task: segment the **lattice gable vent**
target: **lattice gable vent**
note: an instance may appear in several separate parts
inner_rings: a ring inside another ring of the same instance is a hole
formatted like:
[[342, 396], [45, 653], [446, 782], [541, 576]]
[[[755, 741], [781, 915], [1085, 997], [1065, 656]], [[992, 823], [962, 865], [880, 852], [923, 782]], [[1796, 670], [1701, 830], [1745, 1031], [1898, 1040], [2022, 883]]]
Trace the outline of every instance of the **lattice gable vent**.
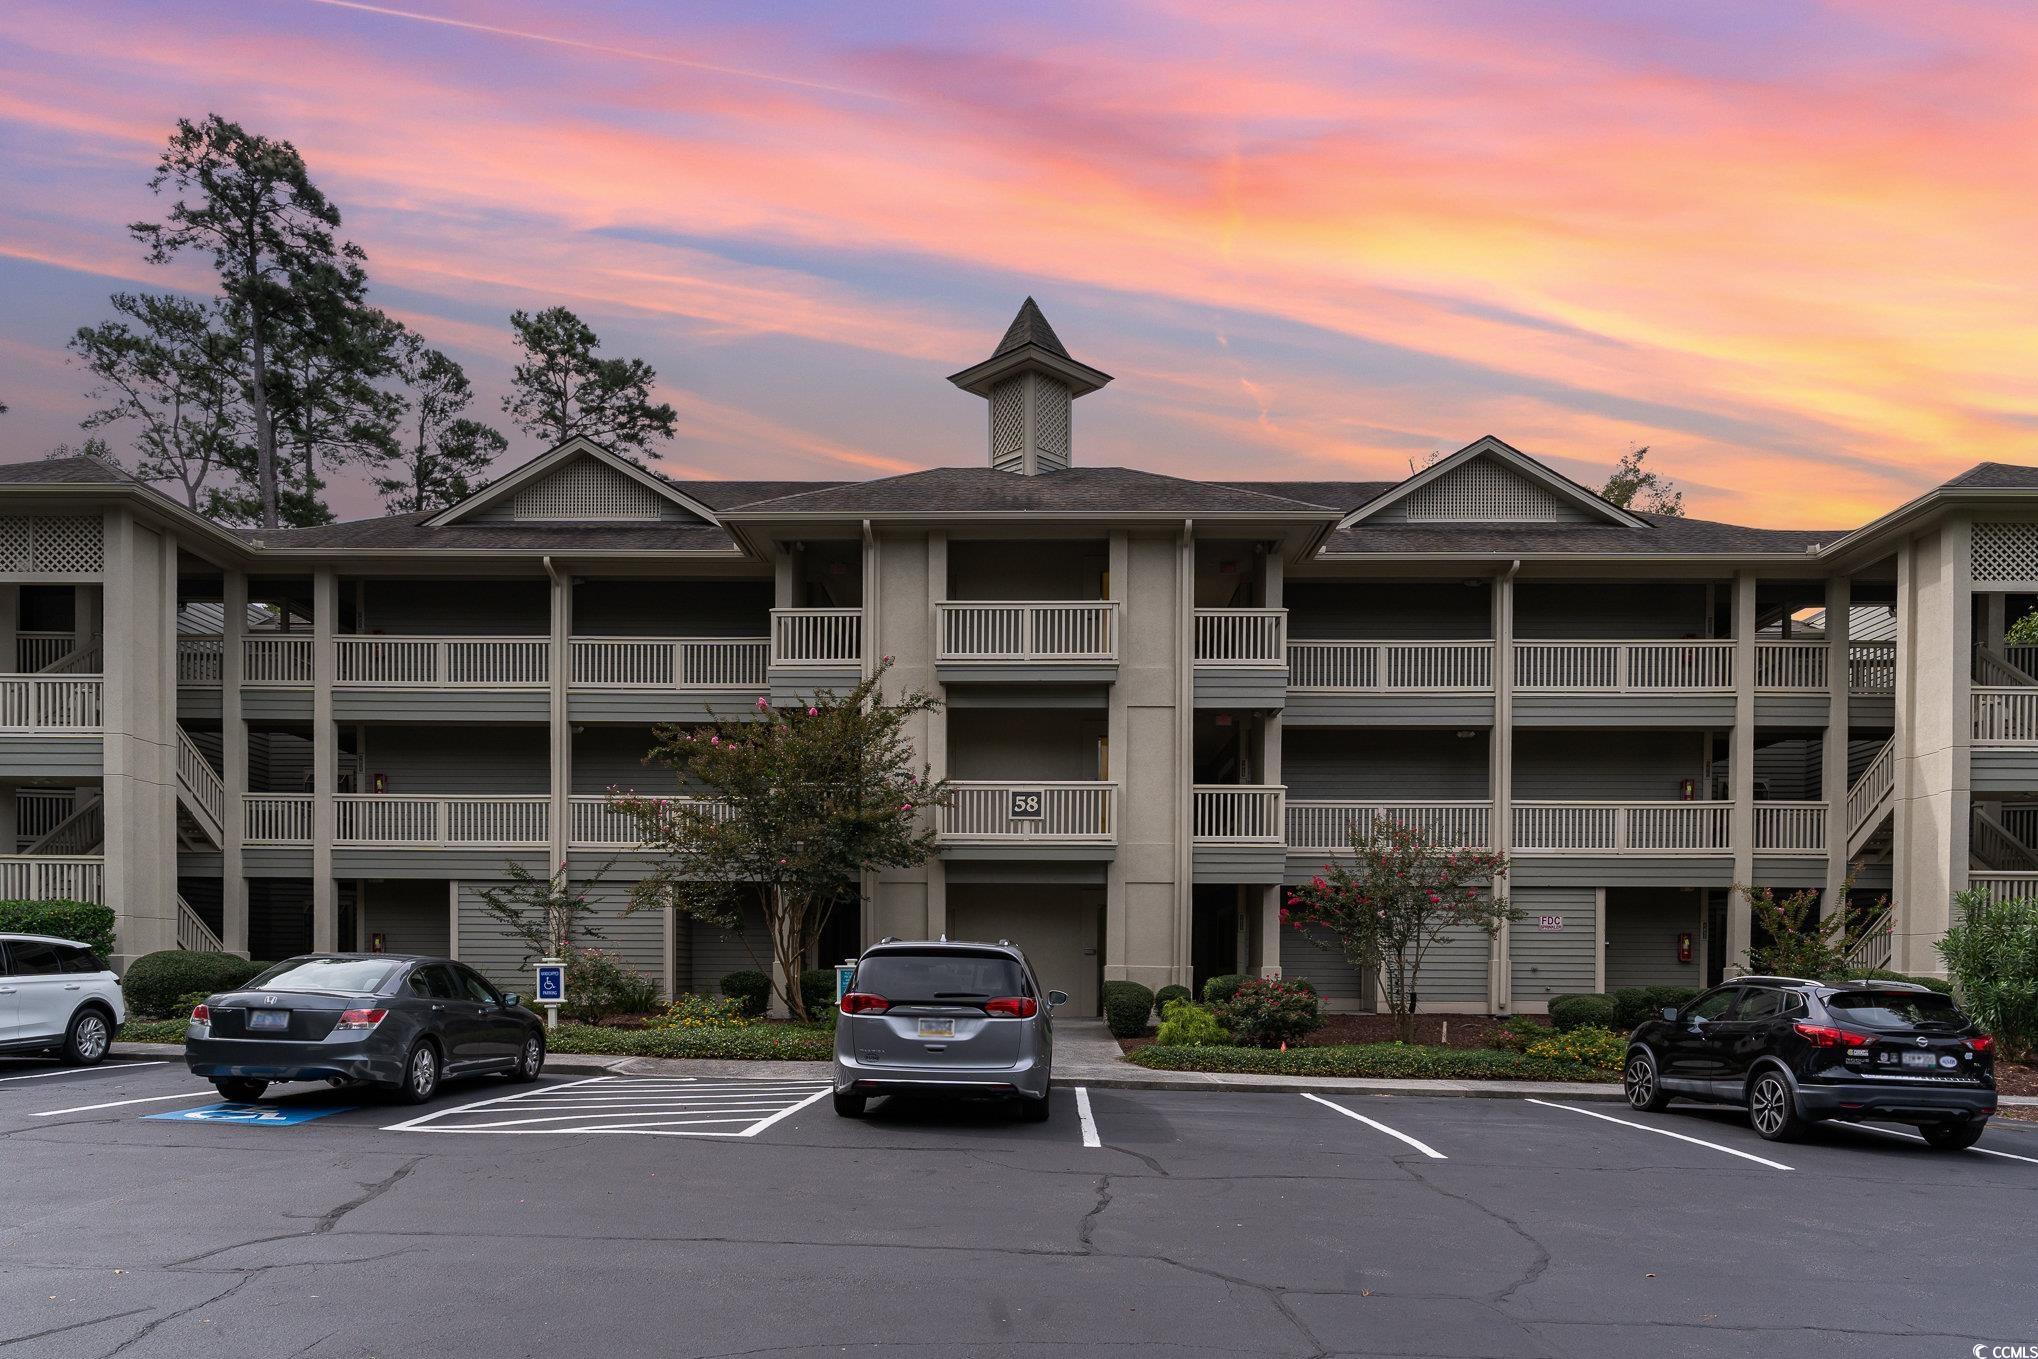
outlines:
[[1414, 522], [1593, 522], [1593, 517], [1572, 501], [1496, 462], [1477, 457], [1454, 470], [1414, 490], [1379, 517]]
[[104, 560], [103, 525], [99, 516], [0, 516], [0, 571], [46, 574], [96, 574], [102, 570]]
[[683, 508], [622, 472], [589, 458], [580, 458], [515, 493], [505, 510], [481, 516], [519, 521], [634, 522], [694, 519]]
[[2038, 581], [2038, 523], [1978, 522], [1971, 524], [1970, 549], [1972, 579], [1977, 582], [2024, 583]]

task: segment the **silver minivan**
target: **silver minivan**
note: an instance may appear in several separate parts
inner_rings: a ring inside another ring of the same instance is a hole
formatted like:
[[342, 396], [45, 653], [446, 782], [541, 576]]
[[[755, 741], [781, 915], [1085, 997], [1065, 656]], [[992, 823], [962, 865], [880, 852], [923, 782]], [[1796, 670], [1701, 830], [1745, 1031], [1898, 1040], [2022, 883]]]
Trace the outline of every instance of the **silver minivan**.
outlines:
[[1045, 1121], [1049, 1115], [1052, 1044], [1051, 1011], [1069, 999], [1063, 991], [1044, 991], [1022, 951], [1008, 943], [951, 942], [944, 938], [936, 941], [883, 940], [860, 955], [850, 989], [842, 996], [835, 1036], [832, 1101], [839, 1116], [861, 1117], [871, 1096], [901, 1093], [939, 1097], [1014, 1099], [1027, 1121]]

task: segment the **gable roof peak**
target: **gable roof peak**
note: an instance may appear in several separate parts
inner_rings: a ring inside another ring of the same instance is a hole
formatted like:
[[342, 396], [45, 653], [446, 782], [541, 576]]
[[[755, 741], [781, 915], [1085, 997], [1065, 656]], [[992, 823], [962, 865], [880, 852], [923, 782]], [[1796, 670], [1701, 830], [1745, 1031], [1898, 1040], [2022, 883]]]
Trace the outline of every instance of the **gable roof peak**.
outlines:
[[1050, 325], [1033, 297], [1028, 294], [993, 353], [993, 358], [1021, 348], [1029, 344], [1035, 345], [1063, 359], [1072, 358]]

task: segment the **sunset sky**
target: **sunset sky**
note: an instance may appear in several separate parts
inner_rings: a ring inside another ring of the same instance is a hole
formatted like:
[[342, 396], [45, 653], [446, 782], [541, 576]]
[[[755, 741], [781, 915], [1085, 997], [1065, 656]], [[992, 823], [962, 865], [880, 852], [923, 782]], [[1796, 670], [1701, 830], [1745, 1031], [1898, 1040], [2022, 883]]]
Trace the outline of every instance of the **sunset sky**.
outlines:
[[[176, 118], [217, 112], [297, 145], [368, 256], [375, 300], [468, 364], [492, 419], [510, 367], [509, 311], [565, 303], [595, 325], [609, 351], [652, 361], [681, 425], [660, 466], [676, 475], [860, 477], [984, 458], [983, 406], [941, 379], [987, 354], [1021, 299], [1034, 294], [1073, 353], [1118, 378], [1077, 408], [1077, 460], [1202, 476], [1373, 479], [1490, 432], [1594, 485], [1623, 451], [1644, 443], [1702, 517], [1819, 528], [1855, 525], [1979, 459], [2038, 462], [2038, 14], [2027, 3], [1537, 3], [1266, 3], [1238, 0], [1020, 6], [277, 0], [262, 4], [12, 0], [0, 14], [0, 395], [0, 461], [78, 441], [87, 383], [63, 347], [115, 289], [202, 283], [199, 273], [145, 265], [124, 224], [160, 212], [144, 181]], [[342, 474], [331, 499], [344, 516], [375, 512], [360, 478]]]

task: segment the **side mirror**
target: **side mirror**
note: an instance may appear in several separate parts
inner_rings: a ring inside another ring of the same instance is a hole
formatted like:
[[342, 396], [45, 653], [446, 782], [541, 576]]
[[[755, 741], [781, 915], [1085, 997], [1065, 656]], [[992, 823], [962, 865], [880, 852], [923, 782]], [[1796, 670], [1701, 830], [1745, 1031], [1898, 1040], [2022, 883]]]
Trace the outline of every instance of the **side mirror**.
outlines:
[[1070, 998], [1066, 992], [1059, 990], [1050, 990], [1047, 994], [1047, 1001], [1050, 1009], [1057, 1008], [1068, 1003]]
[[1679, 1012], [1678, 1007], [1665, 1007], [1660, 1010], [1660, 1017], [1664, 1020], [1673, 1022], [1678, 1018]]
[[522, 998], [519, 993], [510, 992], [512, 993], [505, 993], [503, 998], [505, 1006], [510, 1007], [516, 1007], [522, 1005]]

